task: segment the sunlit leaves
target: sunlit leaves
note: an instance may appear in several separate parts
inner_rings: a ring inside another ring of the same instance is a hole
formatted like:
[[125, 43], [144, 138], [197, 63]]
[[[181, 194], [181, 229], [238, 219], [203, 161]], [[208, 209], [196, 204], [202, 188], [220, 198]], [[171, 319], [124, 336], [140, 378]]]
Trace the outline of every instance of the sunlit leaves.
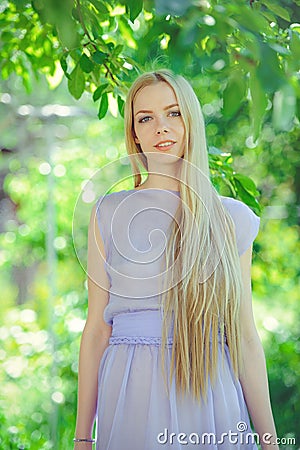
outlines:
[[[88, 92], [93, 92], [96, 82], [105, 76], [113, 93], [117, 87], [125, 94], [130, 81], [137, 71], [147, 70], [152, 60], [156, 60], [193, 79], [201, 79], [201, 74], [208, 73], [219, 88], [214, 93], [224, 100], [223, 116], [225, 120], [231, 120], [239, 110], [245, 110], [249, 101], [254, 137], [259, 135], [260, 125], [265, 117], [266, 100], [272, 105], [274, 93], [280, 91], [285, 84], [293, 85], [292, 79], [299, 69], [300, 51], [299, 30], [295, 24], [286, 30], [280, 28], [281, 23], [289, 25], [291, 8], [286, 8], [280, 3], [267, 0], [250, 4], [235, 0], [231, 2], [192, 2], [177, 0], [143, 2], [143, 0], [118, 1], [92, 0], [74, 2], [70, 0], [58, 4], [53, 0], [34, 0], [32, 4], [19, 3], [17, 14], [13, 2], [8, 2], [9, 8], [5, 12], [1, 25], [3, 45], [1, 63], [2, 76], [8, 78], [13, 71], [22, 77], [29, 90], [30, 84], [29, 62], [34, 73], [42, 72], [53, 75], [56, 67], [55, 60], [59, 60], [66, 77], [72, 76], [69, 81], [70, 93], [79, 99], [83, 85]], [[82, 72], [73, 69], [79, 65]], [[10, 57], [20, 53], [19, 57]]]
[[222, 195], [229, 195], [235, 198], [239, 198], [248, 205], [259, 215], [261, 210], [260, 205], [257, 199], [260, 195], [253, 180], [245, 175], [234, 172], [232, 165], [232, 156], [223, 152], [219, 149], [215, 147], [209, 147], [209, 162], [212, 181], [218, 191]]

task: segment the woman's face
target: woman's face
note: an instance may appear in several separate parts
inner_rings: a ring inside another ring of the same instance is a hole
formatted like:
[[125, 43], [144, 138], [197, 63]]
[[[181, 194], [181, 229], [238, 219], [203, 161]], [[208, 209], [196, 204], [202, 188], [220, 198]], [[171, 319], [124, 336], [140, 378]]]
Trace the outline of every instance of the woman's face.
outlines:
[[158, 82], [158, 83], [142, 88], [137, 94], [133, 103], [134, 128], [135, 134], [135, 142], [140, 145], [143, 152], [168, 153], [178, 157], [182, 157], [184, 153], [185, 141], [185, 130], [178, 103], [175, 93], [168, 83], [164, 82]]

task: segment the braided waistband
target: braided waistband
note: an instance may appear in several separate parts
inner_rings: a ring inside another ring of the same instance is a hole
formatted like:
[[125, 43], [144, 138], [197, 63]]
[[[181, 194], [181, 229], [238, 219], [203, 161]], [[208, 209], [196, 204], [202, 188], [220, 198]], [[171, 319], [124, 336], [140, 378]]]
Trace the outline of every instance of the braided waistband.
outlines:
[[[109, 344], [112, 345], [120, 345], [124, 344], [128, 345], [130, 344], [135, 345], [139, 344], [144, 345], [152, 345], [160, 348], [162, 339], [158, 337], [152, 337], [132, 336], [128, 336], [120, 337], [122, 336], [118, 336], [116, 337], [111, 337], [109, 340]], [[173, 342], [172, 338], [168, 338], [166, 344], [167, 347], [171, 347]]]

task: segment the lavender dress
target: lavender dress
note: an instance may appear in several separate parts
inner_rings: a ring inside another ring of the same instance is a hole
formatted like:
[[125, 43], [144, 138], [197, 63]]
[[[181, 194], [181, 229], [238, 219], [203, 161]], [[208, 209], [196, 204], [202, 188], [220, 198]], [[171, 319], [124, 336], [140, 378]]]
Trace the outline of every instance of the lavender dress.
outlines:
[[[250, 427], [248, 414], [240, 383], [234, 378], [228, 349], [225, 344], [226, 357], [223, 365], [219, 351], [219, 364], [215, 385], [209, 384], [207, 402], [201, 405], [188, 394], [183, 398], [176, 395], [175, 382], [171, 385], [169, 398], [162, 378], [160, 346], [162, 315], [159, 307], [158, 296], [161, 262], [168, 233], [167, 229], [178, 206], [181, 197], [177, 191], [155, 189], [122, 191], [100, 197], [97, 203], [97, 218], [106, 253], [105, 267], [110, 283], [110, 298], [104, 312], [104, 320], [113, 326], [109, 345], [104, 352], [99, 369], [97, 421], [97, 450], [108, 450], [211, 449], [237, 450], [242, 449], [252, 450], [257, 449]], [[243, 254], [258, 234], [259, 218], [244, 204], [234, 199], [221, 197], [223, 204], [234, 220], [239, 254]], [[171, 352], [171, 335], [170, 331], [167, 354]]]

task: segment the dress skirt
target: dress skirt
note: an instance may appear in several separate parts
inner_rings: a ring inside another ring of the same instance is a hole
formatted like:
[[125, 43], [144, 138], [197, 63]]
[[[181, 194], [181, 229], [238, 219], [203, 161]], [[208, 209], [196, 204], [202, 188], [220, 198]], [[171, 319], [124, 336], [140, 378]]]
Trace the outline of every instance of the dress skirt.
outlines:
[[[168, 395], [162, 373], [161, 352], [161, 335], [162, 317], [160, 310], [145, 310], [119, 314], [114, 317], [111, 337], [100, 364], [98, 378], [97, 437], [96, 450], [183, 450], [188, 449], [257, 450], [240, 383], [233, 374], [228, 348], [225, 343], [225, 357], [222, 362], [221, 347], [219, 344], [219, 361], [216, 379], [213, 385], [209, 382], [206, 402], [199, 403], [191, 394], [177, 396], [174, 379], [170, 387]], [[172, 341], [170, 335], [165, 353], [166, 359], [166, 373], [169, 374]]]

